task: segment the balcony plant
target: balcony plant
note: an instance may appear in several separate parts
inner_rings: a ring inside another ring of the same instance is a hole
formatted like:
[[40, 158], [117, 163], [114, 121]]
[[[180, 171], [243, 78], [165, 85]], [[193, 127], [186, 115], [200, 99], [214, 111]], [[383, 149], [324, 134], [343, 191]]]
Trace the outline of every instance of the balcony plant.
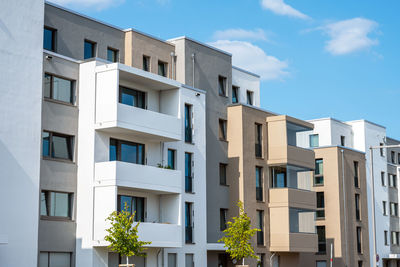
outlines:
[[243, 206], [243, 204], [240, 200], [237, 204], [239, 211], [239, 217], [233, 217], [232, 220], [227, 222], [227, 227], [224, 231], [225, 235], [217, 242], [223, 242], [226, 249], [231, 258], [237, 261], [243, 261], [241, 266], [245, 266], [244, 263], [245, 258], [252, 257], [250, 258], [258, 259], [251, 244], [250, 240], [260, 229], [255, 228], [251, 229], [251, 220], [245, 212]]
[[138, 230], [139, 222], [134, 226], [134, 219], [135, 213], [131, 213], [127, 211], [128, 207], [125, 202], [125, 208], [121, 212], [113, 211], [110, 215], [106, 220], [110, 221], [111, 225], [110, 229], [106, 229], [108, 235], [106, 235], [104, 239], [110, 243], [109, 248], [113, 251], [118, 253], [122, 256], [126, 256], [126, 265], [120, 265], [118, 266], [134, 267], [133, 263], [129, 265], [129, 257], [133, 256], [146, 257], [145, 251], [146, 251], [145, 245], [151, 244], [151, 242], [143, 241], [139, 241]]

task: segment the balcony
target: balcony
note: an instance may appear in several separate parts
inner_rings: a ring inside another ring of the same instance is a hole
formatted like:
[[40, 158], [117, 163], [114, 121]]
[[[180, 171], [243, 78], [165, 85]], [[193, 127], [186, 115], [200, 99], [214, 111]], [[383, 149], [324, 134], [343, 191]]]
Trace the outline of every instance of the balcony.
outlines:
[[108, 162], [100, 162], [95, 164], [95, 178], [96, 186], [115, 186], [138, 189], [150, 191], [158, 193], [182, 193], [181, 171], [177, 170], [173, 170], [144, 165], [115, 161], [110, 161]]
[[269, 208], [282, 207], [286, 207], [303, 209], [310, 210], [316, 210], [316, 193], [312, 191], [298, 189], [290, 188], [274, 188], [269, 190]]
[[281, 252], [309, 252], [314, 253], [318, 251], [317, 236], [316, 234], [304, 233], [284, 233], [286, 234], [272, 233], [271, 231], [270, 240], [270, 251]]
[[[180, 84], [175, 81], [147, 72], [116, 63], [96, 67], [96, 92], [95, 115], [95, 129], [99, 131], [109, 132], [115, 134], [134, 134], [138, 136], [144, 136], [150, 140], [159, 141], [173, 141], [182, 140], [182, 125], [181, 120], [178, 116], [179, 112], [179, 92]], [[146, 104], [141, 108], [136, 107], [119, 103], [119, 88], [121, 83], [128, 84], [135, 89], [146, 93]]]
[[297, 146], [297, 133], [304, 131], [308, 131], [313, 129], [313, 125], [307, 122], [296, 119], [288, 116], [283, 115], [281, 116], [275, 116], [267, 117], [268, 129], [268, 165], [294, 165], [314, 169], [315, 165], [315, 159], [314, 152], [309, 149], [305, 149]]

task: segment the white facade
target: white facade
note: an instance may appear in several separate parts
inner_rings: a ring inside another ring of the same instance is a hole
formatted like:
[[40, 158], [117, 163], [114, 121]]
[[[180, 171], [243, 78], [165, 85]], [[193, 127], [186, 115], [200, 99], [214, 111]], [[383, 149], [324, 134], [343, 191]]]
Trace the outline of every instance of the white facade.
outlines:
[[0, 166], [1, 170], [0, 183], [0, 266], [36, 266], [37, 262], [39, 207], [40, 156], [41, 124], [42, 73], [44, 1], [15, 0], [15, 1], [0, 1], [0, 54], [1, 58], [0, 71]]
[[232, 86], [238, 87], [238, 103], [247, 104], [247, 91], [250, 91], [252, 94], [253, 106], [260, 107], [260, 76], [257, 75], [236, 67], [232, 67]]
[[[114, 255], [109, 253], [104, 237], [109, 224], [105, 220], [111, 212], [117, 210], [117, 197], [122, 194], [145, 198], [145, 221], [139, 227], [139, 237], [143, 240], [152, 242], [147, 252], [146, 266], [161, 266], [162, 262], [167, 262], [169, 253], [176, 253], [177, 266], [185, 266], [186, 254], [193, 254], [194, 266], [206, 266], [206, 203], [205, 170], [205, 95], [203, 91], [187, 87], [175, 81], [142, 70], [115, 63], [110, 65], [98, 60], [80, 64], [79, 97], [80, 101], [78, 154], [77, 227], [76, 266], [110, 266], [118, 263]], [[109, 146], [110, 138], [145, 144], [145, 165], [122, 162], [109, 161]], [[146, 92], [146, 109], [141, 109], [118, 103], [119, 84]], [[185, 201], [193, 204], [193, 234], [194, 244], [185, 244]], [[184, 143], [184, 104], [192, 105], [193, 144]], [[194, 193], [185, 193], [185, 152], [193, 153], [192, 166], [194, 177], [193, 183]], [[159, 168], [158, 165], [166, 166], [168, 149], [174, 149], [176, 153], [176, 170]]]

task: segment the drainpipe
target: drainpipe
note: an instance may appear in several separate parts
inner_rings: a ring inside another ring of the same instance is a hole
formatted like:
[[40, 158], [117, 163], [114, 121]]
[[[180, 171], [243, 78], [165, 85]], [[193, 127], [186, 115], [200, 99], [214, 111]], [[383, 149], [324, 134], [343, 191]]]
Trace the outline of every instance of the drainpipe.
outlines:
[[345, 178], [344, 163], [344, 151], [345, 150], [341, 149], [341, 153], [342, 169], [342, 178], [343, 196], [343, 202], [344, 220], [344, 230], [345, 244], [345, 254], [346, 258], [345, 261], [345, 265], [346, 267], [349, 266], [348, 263], [348, 250], [347, 237], [348, 239], [347, 232], [347, 219], [346, 196]]
[[171, 52], [170, 57], [171, 55], [171, 79], [176, 79], [175, 70], [175, 52]]
[[375, 196], [374, 181], [374, 177], [373, 158], [373, 149], [374, 148], [370, 147], [370, 152], [371, 164], [370, 169], [371, 173], [370, 177], [372, 189], [371, 188], [372, 193], [372, 197], [371, 199], [372, 205], [371, 203], [372, 211], [371, 213], [372, 217], [372, 223], [373, 245], [374, 256], [373, 259], [373, 267], [378, 266], [379, 262], [377, 262], [377, 256], [376, 237], [376, 233], [375, 204]]
[[194, 52], [191, 56], [192, 60], [192, 87], [195, 87], [195, 56]]
[[275, 252], [271, 254], [273, 255], [270, 256], [270, 267], [273, 267], [273, 261], [272, 261], [274, 257], [276, 254]]

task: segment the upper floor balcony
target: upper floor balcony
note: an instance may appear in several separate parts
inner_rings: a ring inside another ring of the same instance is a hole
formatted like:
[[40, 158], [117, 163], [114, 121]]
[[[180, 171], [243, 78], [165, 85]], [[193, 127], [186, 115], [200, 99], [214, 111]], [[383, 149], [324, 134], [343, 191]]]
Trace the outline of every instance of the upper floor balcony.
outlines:
[[182, 125], [179, 113], [179, 93], [180, 83], [161, 76], [121, 64], [117, 63], [101, 65], [96, 67], [96, 91], [95, 114], [95, 127], [97, 130], [120, 134], [134, 134], [138, 136], [144, 136], [149, 139], [157, 141], [176, 141], [182, 139]]
[[275, 116], [267, 117], [268, 133], [268, 164], [273, 165], [284, 165], [288, 164], [298, 166], [314, 169], [315, 165], [314, 158], [315, 156], [313, 151], [311, 150], [299, 147], [296, 142], [296, 133], [304, 131], [308, 131], [313, 129], [313, 124], [284, 115], [280, 116]]

